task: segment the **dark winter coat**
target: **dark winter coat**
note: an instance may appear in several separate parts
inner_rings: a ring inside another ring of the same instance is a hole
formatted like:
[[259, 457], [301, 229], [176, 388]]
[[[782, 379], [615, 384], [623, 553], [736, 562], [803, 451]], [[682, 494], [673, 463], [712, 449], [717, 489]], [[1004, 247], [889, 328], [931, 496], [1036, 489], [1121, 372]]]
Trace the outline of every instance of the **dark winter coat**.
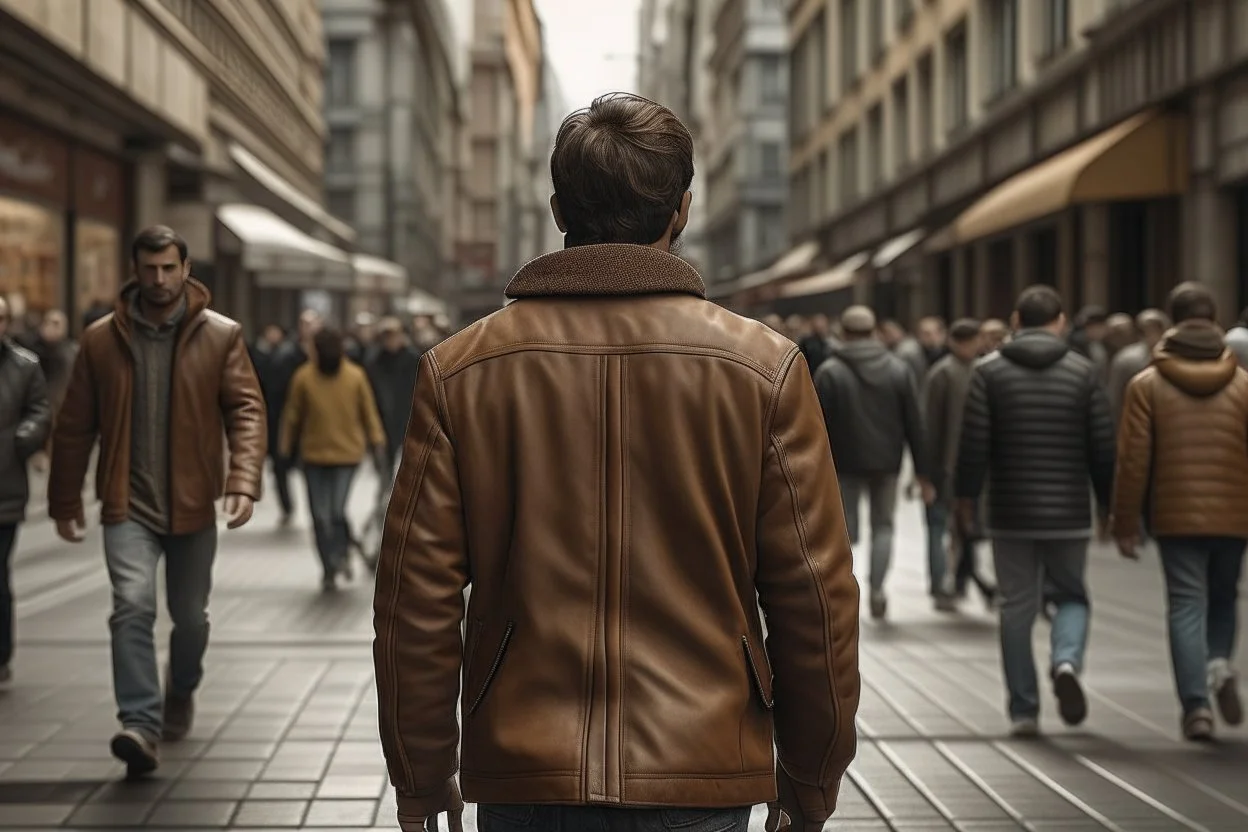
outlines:
[[14, 524], [24, 520], [29, 494], [27, 462], [31, 456], [44, 447], [51, 426], [51, 414], [44, 377], [36, 355], [10, 341], [0, 339], [0, 524]]

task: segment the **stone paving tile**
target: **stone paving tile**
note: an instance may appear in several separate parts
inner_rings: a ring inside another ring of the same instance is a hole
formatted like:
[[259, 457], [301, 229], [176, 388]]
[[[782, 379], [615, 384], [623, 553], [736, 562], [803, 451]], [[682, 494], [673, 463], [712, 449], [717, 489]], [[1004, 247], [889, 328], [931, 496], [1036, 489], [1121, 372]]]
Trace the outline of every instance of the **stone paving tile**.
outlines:
[[291, 800], [249, 800], [240, 804], [238, 811], [232, 821], [233, 828], [270, 827], [300, 827], [308, 808], [308, 801]]
[[147, 821], [147, 826], [188, 827], [198, 827], [203, 826], [226, 827], [239, 805], [234, 801], [184, 801], [182, 802], [167, 802], [158, 805]]

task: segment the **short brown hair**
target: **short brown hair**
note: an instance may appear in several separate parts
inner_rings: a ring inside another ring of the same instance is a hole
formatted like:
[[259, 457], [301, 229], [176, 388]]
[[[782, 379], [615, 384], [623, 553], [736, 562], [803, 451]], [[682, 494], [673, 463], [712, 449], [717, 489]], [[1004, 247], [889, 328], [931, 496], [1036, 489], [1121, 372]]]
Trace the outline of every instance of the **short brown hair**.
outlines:
[[1176, 325], [1189, 320], [1200, 319], [1214, 321], [1217, 316], [1216, 304], [1212, 294], [1205, 285], [1195, 281], [1186, 281], [1174, 287], [1168, 298], [1168, 308], [1170, 317]]
[[676, 115], [666, 107], [633, 94], [613, 93], [596, 98], [588, 108], [569, 115], [559, 129], [551, 159], [551, 174], [560, 213], [567, 230], [567, 244], [627, 243], [651, 245], [663, 237], [691, 184], [694, 172], [692, 136]]

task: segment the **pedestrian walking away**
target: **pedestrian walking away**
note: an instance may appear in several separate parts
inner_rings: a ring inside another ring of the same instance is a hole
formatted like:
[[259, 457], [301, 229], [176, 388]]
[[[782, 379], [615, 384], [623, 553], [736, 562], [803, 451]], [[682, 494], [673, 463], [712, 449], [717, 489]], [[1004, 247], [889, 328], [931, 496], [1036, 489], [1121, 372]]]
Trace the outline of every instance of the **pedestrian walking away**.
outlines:
[[302, 460], [315, 541], [322, 567], [322, 590], [335, 591], [339, 580], [351, 580], [350, 554], [353, 537], [346, 512], [352, 481], [359, 465], [370, 454], [382, 483], [389, 477], [385, 452], [385, 435], [366, 373], [345, 355], [344, 336], [334, 328], [321, 328], [314, 337], [314, 358], [303, 365], [294, 375], [283, 414], [280, 440], [281, 456], [286, 459], [297, 446]]
[[851, 306], [841, 316], [846, 344], [815, 372], [815, 383], [841, 486], [841, 493], [850, 541], [859, 543], [859, 512], [862, 499], [868, 500], [871, 536], [870, 565], [870, 612], [873, 619], [883, 619], [888, 611], [885, 584], [893, 556], [893, 533], [899, 480], [905, 449], [909, 448], [926, 505], [936, 498], [931, 479], [917, 384], [905, 362], [891, 353], [877, 337], [875, 314], [865, 306]]
[[6, 300], [0, 296], [0, 686], [11, 682], [15, 632], [13, 597], [11, 582], [12, 558], [21, 524], [24, 520], [29, 496], [28, 461], [44, 448], [49, 432], [51, 416], [45, 380], [36, 354], [16, 345], [8, 335], [10, 308]]
[[386, 436], [385, 448], [386, 466], [381, 476], [383, 484], [390, 480], [400, 455], [415, 386], [420, 354], [408, 341], [397, 318], [386, 318], [378, 323], [379, 347], [367, 362], [366, 368]]
[[526, 829], [677, 829], [746, 832], [753, 804], [771, 803], [769, 826], [816, 832], [835, 810], [840, 781], [856, 749], [858, 592], [833, 463], [810, 374], [796, 343], [706, 300], [700, 275], [671, 250], [689, 220], [693, 138], [671, 111], [646, 99], [616, 93], [565, 119], [552, 153], [553, 211], [567, 247], [528, 262], [507, 285], [510, 305], [439, 344], [422, 357], [400, 468], [387, 518], [375, 598], [375, 659], [382, 741], [403, 829], [413, 832], [443, 812], [456, 824], [464, 799], [477, 804], [480, 832]]
[[1152, 366], [1136, 376], [1127, 388], [1120, 430], [1112, 532], [1124, 557], [1138, 559], [1141, 520], [1158, 542], [1167, 591], [1170, 651], [1185, 737], [1198, 742], [1214, 738], [1213, 701], [1228, 725], [1241, 725], [1244, 713], [1232, 664], [1237, 630], [1237, 593], [1248, 535], [1248, 375], [1225, 343], [1211, 292], [1199, 283], [1184, 283], [1173, 289], [1169, 306], [1175, 324], [1154, 352]]
[[[105, 556], [113, 594], [111, 631], [114, 687], [122, 730], [112, 740], [113, 754], [126, 763], [130, 777], [143, 775], [158, 767], [160, 740], [177, 741], [190, 733], [208, 638], [207, 607], [217, 543], [216, 500], [223, 496], [228, 528], [245, 525], [260, 494], [266, 448], [266, 415], [262, 393], [239, 324], [209, 309], [210, 292], [191, 276], [187, 243], [169, 227], [155, 226], [140, 232], [131, 246], [134, 279], [122, 289], [114, 309], [84, 332], [54, 432], [48, 498], [49, 512], [63, 540], [81, 542], [86, 521], [82, 490], [93, 447], [99, 442], [96, 491], [101, 503]], [[157, 611], [158, 564], [163, 555], [166, 562], [166, 587], [173, 626], [163, 698], [153, 632]]]
[[1031, 636], [1043, 596], [1056, 605], [1051, 630], [1050, 673], [1063, 722], [1078, 726], [1087, 716], [1087, 701], [1080, 680], [1087, 640], [1090, 610], [1084, 575], [1093, 522], [1089, 485], [1103, 511], [1110, 499], [1114, 464], [1114, 433], [1103, 385], [1092, 362], [1072, 349], [1063, 337], [1066, 321], [1060, 296], [1048, 286], [1034, 286], [1021, 293], [1011, 320], [1016, 336], [976, 366], [964, 412], [955, 485], [960, 527], [970, 529], [977, 501], [988, 482], [986, 532], [992, 541], [995, 567], [1001, 594], [1000, 637], [1012, 732], [1019, 737], [1037, 734], [1040, 704]]

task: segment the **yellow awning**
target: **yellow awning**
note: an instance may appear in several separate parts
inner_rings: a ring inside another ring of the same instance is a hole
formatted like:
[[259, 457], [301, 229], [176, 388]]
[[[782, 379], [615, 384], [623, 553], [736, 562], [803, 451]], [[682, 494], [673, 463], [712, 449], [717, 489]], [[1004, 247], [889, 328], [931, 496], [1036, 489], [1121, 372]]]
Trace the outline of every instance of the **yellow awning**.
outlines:
[[1184, 191], [1187, 183], [1186, 127], [1181, 117], [1149, 111], [1134, 116], [1003, 182], [961, 214], [953, 224], [954, 236], [959, 244], [987, 237], [1058, 212], [1076, 204], [1145, 199], [1174, 195]]

